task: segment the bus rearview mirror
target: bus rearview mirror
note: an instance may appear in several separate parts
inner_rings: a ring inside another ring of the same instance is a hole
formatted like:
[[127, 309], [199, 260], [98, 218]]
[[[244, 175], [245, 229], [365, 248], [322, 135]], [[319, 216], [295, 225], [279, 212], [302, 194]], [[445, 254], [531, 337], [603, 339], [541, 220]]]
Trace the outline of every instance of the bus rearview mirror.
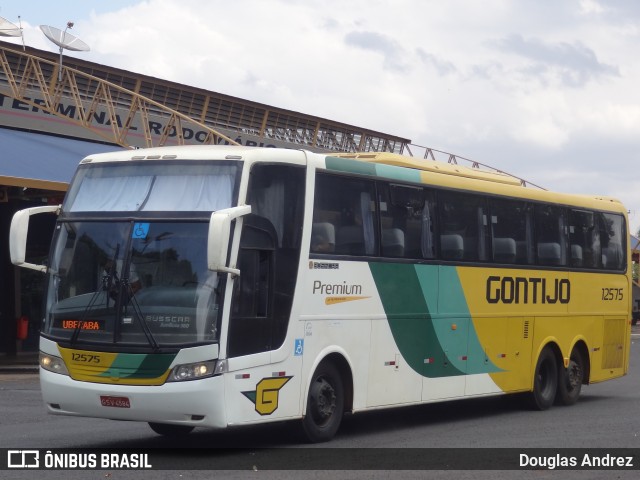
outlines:
[[11, 261], [14, 265], [43, 272], [48, 271], [45, 265], [32, 264], [25, 261], [30, 216], [43, 213], [54, 213], [59, 214], [61, 205], [49, 205], [47, 206], [34, 207], [21, 210], [15, 213], [12, 219], [10, 230], [10, 255]]
[[237, 218], [251, 213], [251, 205], [243, 205], [222, 210], [212, 213], [209, 226], [207, 252], [207, 258], [208, 268], [213, 271], [230, 273], [236, 275], [240, 274], [239, 269], [226, 265], [232, 221]]

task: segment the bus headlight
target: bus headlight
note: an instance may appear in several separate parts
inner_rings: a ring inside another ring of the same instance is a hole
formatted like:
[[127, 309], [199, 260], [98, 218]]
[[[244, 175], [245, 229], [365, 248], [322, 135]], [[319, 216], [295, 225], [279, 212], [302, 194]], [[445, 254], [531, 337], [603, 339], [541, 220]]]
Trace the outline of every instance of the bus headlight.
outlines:
[[213, 376], [216, 372], [216, 360], [206, 361], [188, 364], [178, 365], [174, 367], [167, 378], [167, 382], [173, 382], [193, 380], [200, 379]]
[[62, 358], [44, 353], [40, 351], [39, 358], [39, 363], [42, 368], [48, 371], [64, 375], [70, 375], [66, 367]]

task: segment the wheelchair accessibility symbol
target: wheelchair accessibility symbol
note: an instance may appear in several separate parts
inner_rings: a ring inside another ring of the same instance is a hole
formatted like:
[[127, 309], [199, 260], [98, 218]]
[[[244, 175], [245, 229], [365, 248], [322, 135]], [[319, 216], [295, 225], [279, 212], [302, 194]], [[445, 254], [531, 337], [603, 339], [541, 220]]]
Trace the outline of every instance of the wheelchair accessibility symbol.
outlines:
[[304, 339], [295, 339], [294, 356], [299, 356], [303, 355], [304, 343]]
[[137, 239], [144, 239], [147, 237], [149, 230], [150, 224], [148, 223], [135, 223], [133, 228], [132, 237], [132, 238]]

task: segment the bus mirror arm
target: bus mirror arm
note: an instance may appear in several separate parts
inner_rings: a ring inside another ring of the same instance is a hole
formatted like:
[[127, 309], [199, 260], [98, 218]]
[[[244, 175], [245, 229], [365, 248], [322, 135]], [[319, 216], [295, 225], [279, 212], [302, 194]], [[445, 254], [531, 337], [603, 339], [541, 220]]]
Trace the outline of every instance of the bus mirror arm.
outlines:
[[212, 271], [229, 273], [233, 275], [240, 275], [239, 269], [226, 265], [232, 221], [237, 218], [251, 213], [251, 205], [243, 205], [214, 212], [211, 216], [208, 235], [207, 257], [208, 267]]
[[47, 272], [47, 266], [29, 263], [25, 261], [29, 221], [32, 215], [43, 213], [55, 213], [59, 216], [61, 205], [49, 205], [47, 206], [34, 207], [21, 210], [15, 213], [12, 219], [10, 230], [10, 257], [13, 264], [25, 268], [36, 270], [45, 273]]

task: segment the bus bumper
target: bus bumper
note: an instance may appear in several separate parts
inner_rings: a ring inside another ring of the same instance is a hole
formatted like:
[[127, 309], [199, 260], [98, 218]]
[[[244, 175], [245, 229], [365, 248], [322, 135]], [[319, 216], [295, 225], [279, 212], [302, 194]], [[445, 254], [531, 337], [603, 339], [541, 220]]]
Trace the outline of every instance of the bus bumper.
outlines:
[[[222, 375], [199, 380], [166, 383], [160, 386], [139, 386], [104, 384], [74, 381], [71, 377], [51, 372], [40, 368], [40, 380], [43, 399], [49, 413], [56, 415], [64, 415], [135, 421], [165, 423], [169, 424], [223, 428], [227, 426], [227, 422], [224, 401], [224, 383]], [[104, 406], [110, 404], [119, 406]]]

